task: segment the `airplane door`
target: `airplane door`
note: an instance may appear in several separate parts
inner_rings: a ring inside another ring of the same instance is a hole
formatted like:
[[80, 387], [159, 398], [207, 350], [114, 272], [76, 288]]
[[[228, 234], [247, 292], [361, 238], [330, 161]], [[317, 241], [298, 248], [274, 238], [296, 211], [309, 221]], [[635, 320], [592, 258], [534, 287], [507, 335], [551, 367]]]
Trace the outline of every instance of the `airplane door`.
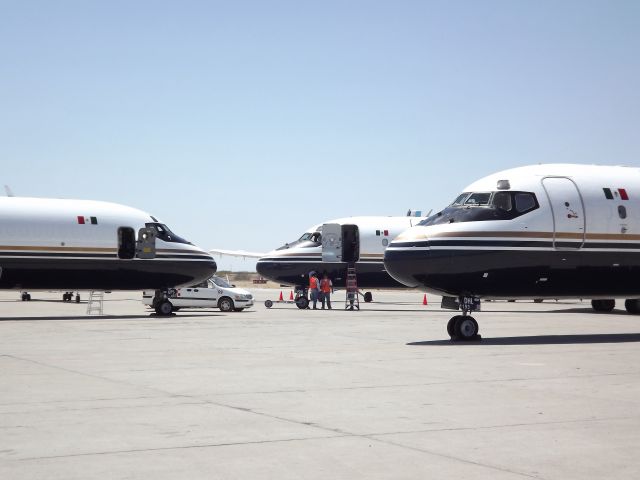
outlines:
[[138, 258], [145, 259], [150, 259], [155, 258], [156, 254], [156, 244], [155, 246], [156, 233], [155, 229], [151, 228], [140, 228], [138, 235], [138, 239], [136, 247], [136, 253]]
[[577, 186], [571, 179], [564, 177], [547, 177], [542, 180], [543, 185], [547, 194], [551, 206], [554, 225], [554, 248], [581, 248], [585, 240], [585, 228], [586, 224], [583, 201]]
[[323, 224], [322, 229], [322, 262], [342, 262], [342, 226], [339, 224]]

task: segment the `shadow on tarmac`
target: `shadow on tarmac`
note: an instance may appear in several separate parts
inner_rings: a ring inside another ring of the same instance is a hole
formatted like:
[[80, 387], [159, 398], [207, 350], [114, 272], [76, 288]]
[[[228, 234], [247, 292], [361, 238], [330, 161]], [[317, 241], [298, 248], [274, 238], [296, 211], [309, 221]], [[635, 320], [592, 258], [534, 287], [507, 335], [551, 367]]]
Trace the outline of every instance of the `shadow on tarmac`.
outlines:
[[46, 316], [28, 317], [0, 317], [0, 322], [15, 321], [58, 321], [81, 320], [121, 320], [138, 319], [142, 320], [157, 319], [180, 319], [204, 317], [223, 317], [226, 315], [218, 314], [208, 314], [202, 313], [200, 314], [173, 314], [169, 316], [160, 316], [155, 314], [141, 315], [85, 315], [45, 317]]
[[631, 343], [640, 342], [640, 333], [622, 333], [620, 334], [599, 334], [577, 335], [553, 335], [514, 337], [484, 338], [480, 340], [467, 342], [463, 341], [441, 340], [414, 342], [407, 343], [406, 346], [426, 346], [467, 345], [474, 346], [497, 345], [558, 345], [581, 344], [620, 343]]

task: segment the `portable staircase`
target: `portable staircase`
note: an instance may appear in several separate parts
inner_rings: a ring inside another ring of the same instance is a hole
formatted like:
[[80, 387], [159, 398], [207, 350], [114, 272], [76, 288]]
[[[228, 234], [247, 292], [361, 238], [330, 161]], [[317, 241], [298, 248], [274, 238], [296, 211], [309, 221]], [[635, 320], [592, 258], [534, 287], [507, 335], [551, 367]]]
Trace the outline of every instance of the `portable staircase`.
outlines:
[[359, 290], [357, 284], [357, 278], [355, 266], [355, 263], [349, 263], [347, 266], [346, 289], [345, 309], [354, 310], [354, 308], [359, 310]]
[[104, 291], [90, 291], [90, 294], [87, 306], [87, 315], [91, 315], [95, 314], [99, 315], [103, 315], [103, 311]]

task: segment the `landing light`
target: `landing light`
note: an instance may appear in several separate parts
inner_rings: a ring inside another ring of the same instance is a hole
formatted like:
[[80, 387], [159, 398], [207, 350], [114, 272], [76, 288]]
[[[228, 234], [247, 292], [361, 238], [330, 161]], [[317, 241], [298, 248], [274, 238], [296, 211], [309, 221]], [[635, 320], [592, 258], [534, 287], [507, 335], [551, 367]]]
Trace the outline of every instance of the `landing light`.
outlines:
[[509, 180], [498, 180], [497, 185], [497, 189], [500, 190], [506, 190], [510, 189], [510, 185]]

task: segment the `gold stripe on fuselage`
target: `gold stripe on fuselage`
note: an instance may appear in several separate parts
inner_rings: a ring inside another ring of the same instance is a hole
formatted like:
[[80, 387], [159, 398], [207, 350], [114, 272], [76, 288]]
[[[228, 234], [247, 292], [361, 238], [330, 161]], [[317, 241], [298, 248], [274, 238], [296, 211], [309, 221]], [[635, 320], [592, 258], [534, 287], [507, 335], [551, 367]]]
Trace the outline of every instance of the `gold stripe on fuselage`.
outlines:
[[506, 232], [496, 231], [474, 232], [469, 231], [465, 232], [442, 232], [429, 235], [429, 238], [449, 238], [472, 237], [499, 238], [499, 237], [514, 238], [549, 238], [581, 239], [584, 237], [588, 240], [632, 240], [636, 241], [640, 240], [640, 235], [626, 234], [592, 233], [588, 233], [584, 236], [582, 233], [560, 232], [554, 234], [554, 232]]

